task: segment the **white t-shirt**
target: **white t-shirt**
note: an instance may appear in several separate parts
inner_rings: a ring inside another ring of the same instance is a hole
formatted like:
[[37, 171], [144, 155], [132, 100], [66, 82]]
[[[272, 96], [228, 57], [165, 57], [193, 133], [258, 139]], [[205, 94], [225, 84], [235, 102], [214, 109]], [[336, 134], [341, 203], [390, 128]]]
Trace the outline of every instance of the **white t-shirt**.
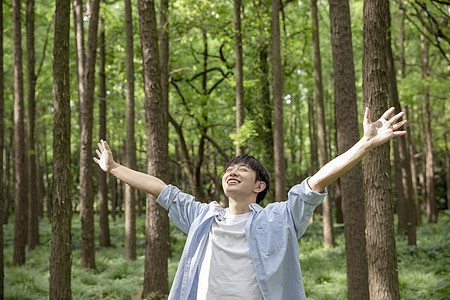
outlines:
[[245, 226], [251, 212], [245, 214], [237, 215], [228, 214], [228, 209], [224, 219], [220, 220], [216, 217], [213, 222], [208, 238], [207, 244], [200, 267], [198, 290], [197, 291], [197, 300], [225, 299], [248, 300], [262, 300], [263, 298], [256, 280], [256, 273], [250, 253], [248, 243], [245, 232]]

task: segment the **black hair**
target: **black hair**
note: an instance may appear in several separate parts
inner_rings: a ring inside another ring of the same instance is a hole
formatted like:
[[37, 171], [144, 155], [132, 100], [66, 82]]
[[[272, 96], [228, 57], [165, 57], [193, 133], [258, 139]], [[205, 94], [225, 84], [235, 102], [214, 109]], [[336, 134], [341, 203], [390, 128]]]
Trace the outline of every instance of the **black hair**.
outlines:
[[241, 155], [234, 158], [229, 162], [225, 168], [226, 171], [230, 166], [238, 164], [243, 164], [247, 166], [256, 173], [256, 181], [260, 180], [261, 181], [265, 182], [266, 186], [264, 190], [258, 193], [256, 200], [258, 204], [264, 199], [270, 187], [270, 180], [269, 175], [267, 171], [261, 163], [254, 157], [250, 155], [244, 154], [246, 155]]

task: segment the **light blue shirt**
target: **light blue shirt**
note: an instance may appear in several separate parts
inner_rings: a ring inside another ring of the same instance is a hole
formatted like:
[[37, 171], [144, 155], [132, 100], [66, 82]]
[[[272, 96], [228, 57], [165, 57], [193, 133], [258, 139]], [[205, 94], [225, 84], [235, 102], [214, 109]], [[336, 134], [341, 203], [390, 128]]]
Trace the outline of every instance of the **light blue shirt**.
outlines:
[[[322, 202], [327, 192], [318, 193], [310, 189], [305, 180], [300, 184], [295, 186], [288, 192], [288, 201], [269, 204], [264, 208], [255, 203], [250, 205], [252, 213], [246, 224], [246, 234], [252, 259], [255, 267], [257, 282], [264, 299], [271, 300], [294, 299], [299, 300], [306, 299], [300, 266], [298, 240], [305, 232], [315, 208]], [[168, 299], [181, 300], [196, 299], [199, 269], [202, 257], [214, 217], [223, 218], [225, 211], [217, 202], [205, 203], [196, 202], [193, 196], [183, 193], [176, 186], [168, 185], [158, 197], [157, 202], [169, 211], [169, 217], [175, 225], [188, 235]]]

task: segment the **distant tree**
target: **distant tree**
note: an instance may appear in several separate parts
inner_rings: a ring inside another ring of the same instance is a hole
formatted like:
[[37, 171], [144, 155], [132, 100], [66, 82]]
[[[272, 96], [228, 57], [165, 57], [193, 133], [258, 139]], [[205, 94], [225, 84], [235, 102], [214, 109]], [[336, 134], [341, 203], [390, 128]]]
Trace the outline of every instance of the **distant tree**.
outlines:
[[[3, 58], [3, 30], [0, 30], [0, 152], [2, 155], [0, 155], [0, 166], [2, 166], [0, 169], [0, 299], [4, 299], [4, 239], [3, 241], [4, 232], [3, 228], [4, 218], [5, 199], [7, 198], [2, 197], [5, 195], [4, 191], [3, 170], [3, 154], [5, 142], [4, 117], [4, 81]], [[0, 6], [0, 27], [3, 28], [3, 1], [1, 1]], [[8, 160], [8, 157], [5, 158]]]
[[284, 154], [284, 138], [283, 115], [283, 75], [281, 58], [280, 25], [279, 17], [280, 9], [280, 0], [272, 0], [271, 24], [272, 36], [272, 62], [273, 84], [273, 111], [274, 137], [273, 141], [274, 149], [274, 160], [275, 182], [275, 201], [283, 201], [286, 197], [286, 188]]
[[[321, 63], [319, 33], [319, 27], [317, 12], [317, 0], [311, 0], [311, 7], [312, 31], [313, 60], [314, 64], [315, 93], [317, 122], [317, 137], [319, 149], [319, 162], [320, 166], [324, 166], [328, 161], [326, 138], [325, 114], [323, 100], [323, 89]], [[333, 223], [331, 201], [327, 194], [322, 204], [323, 224], [323, 229], [324, 243], [325, 247], [334, 247], [334, 242]]]
[[424, 107], [425, 117], [425, 128], [426, 150], [425, 168], [426, 170], [425, 174], [426, 204], [426, 209], [427, 219], [429, 223], [437, 223], [437, 214], [435, 194], [434, 176], [433, 157], [432, 137], [431, 130], [430, 98], [429, 89], [429, 84], [427, 80], [429, 76], [430, 72], [427, 41], [423, 35], [421, 35], [420, 40], [422, 52], [422, 76], [424, 80], [423, 93], [425, 103]]
[[[333, 65], [334, 92], [338, 155], [342, 154], [355, 144], [359, 139], [359, 131], [353, 54], [350, 10], [348, 1], [330, 0], [330, 22]], [[345, 246], [347, 266], [347, 298], [350, 300], [369, 299], [368, 274], [365, 234], [365, 214], [363, 175], [361, 162], [340, 178], [345, 239]]]
[[[158, 45], [158, 32], [156, 22], [156, 14], [153, 0], [138, 0], [139, 22], [141, 41], [141, 47], [143, 63], [143, 73], [145, 97], [147, 150], [147, 173], [167, 181], [168, 149], [168, 102], [164, 103], [161, 93], [161, 78]], [[145, 264], [143, 298], [153, 295], [164, 295], [168, 293], [168, 268], [169, 225], [167, 213], [156, 201], [154, 197], [147, 195], [146, 218], [146, 239]]]
[[[105, 28], [103, 15], [101, 14], [99, 24], [99, 69], [98, 73], [99, 79], [99, 138], [105, 140], [106, 140], [106, 82], [105, 63], [106, 65], [105, 40]], [[109, 228], [108, 213], [107, 180], [105, 171], [98, 174], [98, 185], [99, 207], [100, 214], [99, 223], [99, 243], [100, 247], [110, 247], [111, 245]], [[102, 0], [103, 4], [104, 0]]]
[[[369, 295], [371, 299], [400, 299], [398, 280], [398, 274], [393, 215], [393, 201], [390, 178], [389, 142], [378, 147], [367, 154], [364, 165], [364, 179], [366, 203], [366, 247], [368, 262]], [[385, 16], [389, 13], [388, 0], [365, 0], [363, 14], [363, 91], [364, 105], [370, 108], [372, 116], [380, 116], [387, 110], [388, 100], [387, 71], [386, 62], [386, 38], [388, 29]]]
[[[415, 214], [415, 207], [414, 205], [412, 191], [411, 171], [409, 163], [409, 150], [406, 145], [406, 136], [401, 136], [396, 139], [396, 143], [393, 143], [394, 147], [395, 179], [396, 185], [398, 221], [398, 234], [406, 234], [408, 237], [408, 245], [416, 245]], [[401, 107], [398, 95], [396, 73], [391, 46], [391, 31], [389, 29], [388, 31], [386, 50], [386, 61], [388, 80], [387, 79], [390, 105], [396, 108], [396, 111], [401, 111]], [[388, 29], [391, 28], [390, 13], [386, 15]]]
[[26, 258], [25, 248], [27, 241], [27, 210], [28, 184], [26, 158], [25, 136], [24, 123], [25, 116], [24, 109], [23, 80], [21, 34], [21, 15], [20, 0], [12, 0], [13, 18], [13, 44], [14, 66], [14, 139], [15, 143], [14, 160], [15, 177], [14, 182], [14, 210], [15, 214], [14, 229], [14, 246], [13, 265], [24, 265]]
[[80, 110], [80, 105], [83, 101], [84, 93], [84, 84], [85, 62], [86, 60], [84, 40], [83, 4], [82, 0], [73, 0], [73, 14], [74, 26], [75, 38], [76, 52], [77, 80], [78, 102], [78, 110]]
[[36, 168], [37, 170], [36, 157], [35, 126], [36, 104], [35, 97], [36, 87], [35, 89], [36, 79], [35, 68], [34, 29], [34, 13], [35, 0], [27, 0], [26, 21], [27, 53], [27, 79], [28, 87], [27, 91], [28, 97], [28, 134], [27, 138], [28, 146], [28, 168], [29, 176], [28, 180], [29, 184], [28, 196], [28, 244], [29, 250], [33, 250], [39, 243], [38, 220], [38, 201]]
[[[125, 23], [126, 45], [126, 123], [125, 156], [125, 160], [126, 166], [132, 169], [136, 169], [136, 152], [135, 129], [135, 117], [134, 84], [135, 80], [134, 73], [134, 62], [132, 12], [131, 0], [125, 0]], [[125, 215], [125, 258], [132, 259], [132, 260], [136, 259], [136, 203], [135, 190], [127, 184], [125, 184], [124, 189]]]
[[[235, 89], [236, 95], [236, 132], [239, 137], [239, 132], [244, 123], [245, 116], [244, 107], [244, 97], [243, 74], [243, 63], [242, 44], [241, 21], [241, 12], [242, 0], [234, 0], [234, 36], [235, 48], [234, 52], [235, 60], [235, 69], [236, 85]], [[241, 155], [243, 151], [243, 145], [241, 145], [238, 138], [236, 145], [236, 156]]]
[[53, 137], [53, 165], [52, 234], [51, 253], [50, 258], [49, 299], [55, 300], [64, 299], [71, 299], [71, 264], [72, 260], [71, 237], [72, 204], [71, 193], [72, 182], [71, 171], [71, 129], [69, 63], [69, 57], [70, 9], [70, 0], [56, 0], [56, 7], [53, 56], [53, 100], [54, 114]]
[[79, 106], [80, 110], [80, 203], [81, 225], [81, 241], [80, 245], [81, 251], [81, 267], [95, 269], [95, 243], [93, 202], [94, 198], [92, 179], [92, 140], [93, 118], [93, 110], [95, 79], [95, 69], [98, 25], [99, 17], [99, 0], [91, 0], [89, 7], [89, 24], [86, 57], [83, 79], [84, 93]]

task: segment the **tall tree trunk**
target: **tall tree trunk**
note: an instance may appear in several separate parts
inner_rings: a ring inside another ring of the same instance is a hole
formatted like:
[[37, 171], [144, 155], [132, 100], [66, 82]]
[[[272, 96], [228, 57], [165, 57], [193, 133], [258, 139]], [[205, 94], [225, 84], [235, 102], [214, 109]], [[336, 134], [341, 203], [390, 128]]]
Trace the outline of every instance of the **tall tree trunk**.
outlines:
[[[73, 14], [75, 38], [76, 48], [77, 81], [78, 101], [78, 109], [80, 113], [80, 106], [83, 101], [85, 87], [84, 86], [84, 80], [86, 55], [85, 54], [84, 36], [83, 13], [83, 4], [82, 0], [73, 0]], [[81, 113], [79, 117], [81, 119]]]
[[236, 95], [236, 132], [237, 136], [236, 147], [236, 156], [243, 154], [243, 145], [240, 144], [239, 133], [240, 129], [244, 123], [245, 114], [244, 111], [244, 97], [243, 74], [243, 62], [242, 45], [241, 22], [241, 12], [242, 0], [234, 0], [234, 34], [235, 48], [234, 53], [235, 57], [236, 79], [236, 85], [235, 89]]
[[447, 209], [450, 209], [450, 152], [448, 146], [448, 135], [446, 114], [445, 107], [445, 103], [443, 103], [442, 117], [443, 125], [443, 133], [445, 148], [445, 153], [446, 173], [446, 183], [447, 191], [446, 195], [447, 199]]
[[71, 299], [71, 263], [72, 259], [71, 242], [71, 220], [72, 216], [71, 195], [72, 180], [70, 168], [71, 162], [71, 150], [70, 146], [71, 126], [70, 104], [69, 53], [70, 11], [70, 0], [56, 0], [56, 7], [53, 55], [54, 59], [53, 70], [54, 125], [53, 130], [53, 167], [52, 232], [51, 254], [50, 259], [49, 298], [54, 300], [65, 299]]
[[[99, 108], [99, 138], [105, 140], [106, 140], [106, 85], [105, 62], [106, 57], [105, 54], [105, 34], [104, 19], [102, 15], [100, 18], [99, 31]], [[100, 214], [99, 225], [99, 243], [100, 247], [111, 247], [108, 215], [107, 178], [107, 174], [105, 172], [101, 171], [98, 176], [98, 185], [99, 207]]]
[[14, 161], [15, 174], [14, 185], [14, 209], [15, 213], [14, 230], [14, 246], [13, 265], [23, 265], [25, 262], [25, 248], [27, 241], [27, 210], [28, 184], [26, 158], [24, 119], [25, 115], [24, 110], [23, 80], [22, 59], [21, 36], [21, 17], [20, 0], [12, 0], [13, 16], [13, 44], [14, 66], [14, 138], [15, 142]]
[[93, 118], [93, 110], [95, 79], [95, 67], [99, 13], [99, 0], [91, 0], [89, 7], [90, 8], [89, 15], [90, 20], [89, 25], [86, 59], [85, 72], [83, 77], [85, 90], [80, 105], [80, 203], [81, 225], [81, 241], [80, 245], [81, 251], [81, 267], [95, 269], [95, 246], [94, 219], [93, 202], [94, 197], [92, 180], [93, 176], [92, 167], [92, 140]]
[[[3, 165], [4, 161], [3, 157], [5, 141], [4, 118], [4, 80], [3, 57], [3, 29], [0, 32], [0, 167], [1, 165], [0, 172], [0, 299], [4, 299], [4, 239], [3, 241], [4, 231], [3, 227], [4, 221], [4, 208], [6, 207], [5, 202], [5, 194], [3, 176]], [[0, 4], [0, 27], [3, 28], [3, 0]], [[8, 157], [5, 158], [8, 160]]]
[[[365, 158], [364, 171], [364, 181], [366, 200], [366, 246], [368, 261], [369, 294], [371, 299], [399, 299], [398, 275], [393, 216], [393, 201], [390, 178], [389, 142], [369, 152]], [[364, 4], [363, 21], [363, 91], [364, 105], [371, 108], [371, 117], [376, 118], [382, 115], [387, 108], [388, 98], [386, 57], [386, 47], [387, 27], [385, 15], [389, 13], [388, 0], [366, 0]]]
[[[270, 95], [270, 83], [268, 79], [270, 77], [269, 73], [268, 58], [268, 47], [266, 43], [262, 41], [259, 48], [259, 81], [261, 92], [261, 98], [264, 109], [263, 110], [263, 117], [262, 124], [264, 124], [265, 131], [263, 135], [264, 145], [266, 145], [264, 152], [264, 157], [263, 161], [268, 162], [272, 161], [274, 157], [274, 153], [273, 138], [274, 138], [272, 122], [272, 110], [273, 104]], [[268, 165], [269, 170], [273, 167]]]
[[[413, 129], [410, 125], [413, 119], [409, 112], [408, 107], [404, 105], [404, 110], [406, 113], [406, 115], [410, 121], [406, 126], [407, 133], [404, 137], [407, 154], [408, 163], [411, 177], [411, 191], [410, 193], [414, 203], [415, 219], [415, 224], [416, 226], [421, 223], [420, 217], [421, 215], [419, 203], [418, 198], [417, 177], [416, 168], [412, 144], [411, 143], [411, 133]], [[405, 11], [402, 7], [402, 2], [398, 1], [399, 5], [400, 22], [399, 27], [398, 42], [400, 51], [399, 56], [401, 78], [405, 80], [406, 74], [405, 45]]]
[[311, 94], [308, 94], [308, 131], [310, 142], [310, 165], [309, 174], [313, 174], [319, 170], [318, 164], [318, 160], [317, 139], [315, 111], [314, 108], [313, 98]]
[[426, 126], [425, 124], [426, 147], [426, 157], [425, 161], [426, 169], [425, 175], [426, 187], [426, 210], [428, 223], [437, 223], [437, 213], [435, 196], [434, 175], [432, 144], [431, 125], [429, 90], [428, 83], [427, 81], [430, 73], [428, 54], [428, 48], [427, 43], [424, 36], [422, 34], [420, 38], [422, 53], [422, 69], [424, 82], [423, 93], [424, 91], [425, 111], [425, 118]]
[[[333, 64], [335, 107], [338, 155], [342, 154], [354, 145], [359, 139], [359, 131], [353, 55], [350, 10], [348, 1], [330, 0], [330, 22]], [[340, 185], [344, 226], [347, 267], [347, 299], [352, 300], [369, 299], [368, 274], [365, 234], [365, 216], [363, 174], [361, 162], [340, 178]]]
[[35, 151], [36, 147], [35, 142], [35, 114], [36, 109], [35, 96], [35, 89], [36, 77], [34, 69], [35, 68], [34, 41], [34, 0], [27, 0], [26, 22], [27, 40], [27, 58], [28, 106], [28, 158], [28, 168], [29, 174], [28, 179], [29, 185], [28, 196], [28, 244], [29, 250], [33, 250], [39, 243], [38, 222], [38, 217], [37, 213], [38, 201], [36, 171], [36, 155]]
[[[126, 72], [127, 76], [126, 91], [126, 130], [125, 153], [126, 165], [132, 169], [136, 169], [136, 144], [134, 134], [135, 136], [134, 86], [135, 79], [134, 74], [134, 63], [133, 36], [131, 0], [125, 0], [125, 23], [126, 45]], [[124, 250], [126, 259], [136, 260], [136, 203], [135, 190], [129, 185], [125, 183], [124, 191], [125, 213], [125, 245]]]
[[[317, 122], [317, 137], [319, 149], [319, 162], [320, 166], [324, 166], [328, 161], [328, 157], [326, 139], [326, 131], [325, 116], [323, 100], [322, 71], [321, 70], [320, 44], [319, 37], [319, 28], [317, 12], [317, 0], [311, 0], [311, 7], [312, 31], [313, 58], [314, 64], [315, 91]], [[323, 217], [323, 229], [324, 243], [325, 247], [334, 247], [333, 223], [331, 201], [329, 196], [327, 195], [322, 203]]]
[[[164, 103], [161, 94], [161, 79], [158, 46], [158, 32], [156, 24], [156, 14], [153, 0], [138, 0], [139, 19], [143, 65], [143, 73], [146, 104], [146, 117], [147, 157], [147, 170], [149, 174], [165, 180], [167, 179], [168, 152], [168, 102]], [[144, 285], [142, 297], [146, 298], [153, 293], [164, 295], [168, 293], [168, 277], [167, 262], [169, 254], [168, 248], [169, 242], [169, 223], [166, 211], [156, 203], [156, 199], [152, 195], [147, 195], [146, 222], [146, 239]]]
[[[5, 190], [4, 197], [5, 200], [4, 205], [3, 220], [3, 224], [8, 224], [10, 209], [10, 204], [11, 194], [11, 162], [13, 161], [12, 157], [13, 149], [13, 134], [14, 130], [13, 127], [9, 127], [9, 140], [8, 144], [5, 148], [5, 160], [6, 158], [5, 167], [5, 182], [4, 186]], [[13, 124], [13, 122], [10, 123]], [[5, 131], [6, 133], [6, 128]]]
[[[50, 221], [52, 217], [52, 204], [51, 206], [52, 200], [52, 191], [51, 193], [52, 186], [49, 177], [49, 165], [47, 153], [47, 142], [45, 136], [44, 139], [44, 154], [45, 174], [45, 198], [47, 203], [46, 204], [46, 216]], [[43, 132], [46, 132], [45, 122], [43, 122]]]
[[284, 150], [284, 139], [283, 116], [283, 78], [281, 56], [280, 33], [279, 15], [280, 9], [280, 0], [272, 0], [272, 25], [272, 61], [273, 83], [273, 111], [274, 133], [274, 160], [275, 182], [275, 201], [282, 201], [286, 199], [285, 165]]
[[[406, 146], [406, 136], [399, 136], [394, 144], [395, 177], [397, 196], [398, 228], [398, 234], [406, 234], [408, 237], [408, 245], [416, 245], [415, 212], [412, 192], [411, 173], [409, 162], [409, 150]], [[391, 46], [390, 19], [390, 12], [386, 16], [386, 20], [388, 31], [386, 49], [386, 58], [388, 91], [390, 100], [390, 105], [395, 107], [396, 111], [401, 111], [401, 106], [399, 100], [397, 89], [396, 74]]]

